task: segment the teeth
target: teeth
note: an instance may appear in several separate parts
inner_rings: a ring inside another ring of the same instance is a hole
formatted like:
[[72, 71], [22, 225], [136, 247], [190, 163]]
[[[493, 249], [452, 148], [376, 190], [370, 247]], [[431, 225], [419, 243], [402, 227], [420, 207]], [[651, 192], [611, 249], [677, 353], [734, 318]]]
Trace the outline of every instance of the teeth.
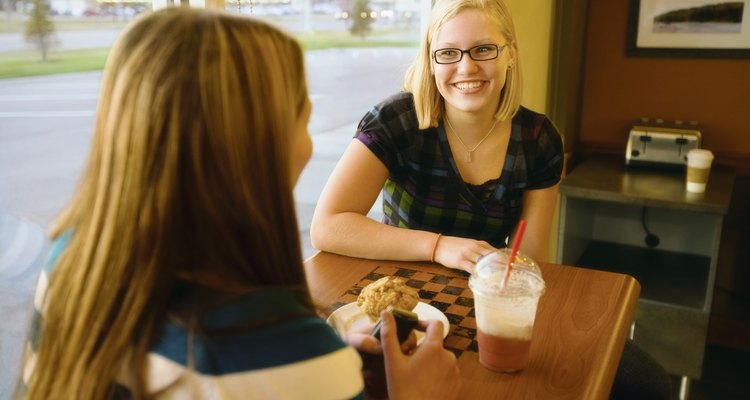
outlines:
[[461, 90], [477, 88], [481, 86], [481, 82], [477, 81], [472, 81], [474, 82], [460, 82], [455, 84], [456, 87]]

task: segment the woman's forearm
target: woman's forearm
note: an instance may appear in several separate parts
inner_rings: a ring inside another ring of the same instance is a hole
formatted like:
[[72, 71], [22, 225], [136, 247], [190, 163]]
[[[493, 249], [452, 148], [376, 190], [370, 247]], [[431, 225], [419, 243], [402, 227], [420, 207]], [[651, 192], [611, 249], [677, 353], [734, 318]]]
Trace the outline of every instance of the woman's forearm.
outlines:
[[403, 261], [430, 261], [437, 236], [432, 232], [395, 227], [381, 223], [361, 214], [353, 212], [344, 212], [331, 215], [313, 224], [310, 233], [313, 246], [321, 250], [354, 257], [373, 259], [383, 259]]

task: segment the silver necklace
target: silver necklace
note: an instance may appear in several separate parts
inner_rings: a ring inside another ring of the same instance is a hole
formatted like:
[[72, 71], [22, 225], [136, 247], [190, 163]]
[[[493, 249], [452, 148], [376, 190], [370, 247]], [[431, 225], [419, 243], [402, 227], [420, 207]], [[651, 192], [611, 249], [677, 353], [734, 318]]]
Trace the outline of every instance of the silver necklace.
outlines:
[[466, 162], [470, 164], [473, 160], [473, 154], [477, 149], [490, 135], [493, 131], [499, 119], [495, 119], [495, 121], [490, 129], [484, 137], [470, 150], [463, 141], [461, 137], [452, 126], [447, 116], [445, 116], [445, 120], [447, 124], [450, 129], [459, 140], [459, 141], [464, 148], [466, 152]]

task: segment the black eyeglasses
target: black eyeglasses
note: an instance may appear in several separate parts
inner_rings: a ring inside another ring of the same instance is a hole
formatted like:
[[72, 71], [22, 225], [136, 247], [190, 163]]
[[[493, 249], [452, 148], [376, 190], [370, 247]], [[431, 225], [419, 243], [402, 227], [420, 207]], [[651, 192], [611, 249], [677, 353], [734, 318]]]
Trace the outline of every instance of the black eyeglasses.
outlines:
[[475, 61], [486, 61], [494, 59], [498, 57], [507, 45], [499, 46], [495, 44], [481, 44], [473, 47], [467, 50], [457, 49], [459, 48], [446, 48], [435, 50], [432, 55], [436, 63], [441, 64], [450, 64], [460, 62], [462, 59], [464, 54], [468, 54], [471, 59]]

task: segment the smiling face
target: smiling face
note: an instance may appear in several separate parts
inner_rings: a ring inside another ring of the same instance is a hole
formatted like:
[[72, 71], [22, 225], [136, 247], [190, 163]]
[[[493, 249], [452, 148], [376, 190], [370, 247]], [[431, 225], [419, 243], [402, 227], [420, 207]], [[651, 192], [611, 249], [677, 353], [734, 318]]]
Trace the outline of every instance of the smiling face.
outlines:
[[502, 47], [500, 55], [495, 59], [483, 61], [476, 61], [470, 58], [468, 53], [464, 53], [461, 61], [451, 64], [437, 64], [433, 59], [432, 64], [437, 87], [445, 102], [446, 111], [453, 112], [458, 111], [491, 115], [497, 111], [500, 100], [500, 94], [505, 84], [507, 68], [512, 64], [515, 52], [514, 43], [508, 43], [498, 27], [491, 24], [479, 9], [467, 9], [459, 13], [453, 18], [444, 23], [437, 32], [430, 51], [446, 48], [455, 48], [465, 50], [484, 44], [495, 44]]

